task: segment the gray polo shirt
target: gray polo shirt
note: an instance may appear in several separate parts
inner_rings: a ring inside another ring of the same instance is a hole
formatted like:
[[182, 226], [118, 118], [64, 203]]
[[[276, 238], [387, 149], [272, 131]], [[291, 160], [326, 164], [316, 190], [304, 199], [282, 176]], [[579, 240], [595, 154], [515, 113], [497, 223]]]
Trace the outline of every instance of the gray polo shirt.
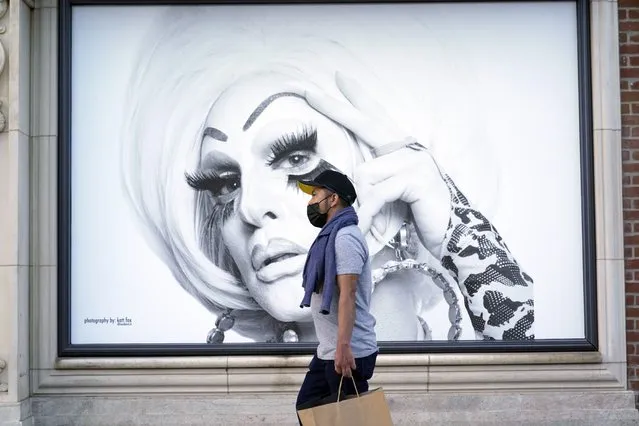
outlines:
[[[370, 355], [378, 350], [375, 329], [376, 320], [370, 312], [370, 303], [372, 291], [372, 285], [371, 268], [368, 253], [368, 248], [362, 233], [357, 225], [350, 225], [339, 230], [335, 241], [336, 263], [337, 274], [355, 274], [359, 275], [356, 291], [355, 310], [355, 318], [351, 341], [351, 346], [354, 358], [360, 358]], [[322, 294], [313, 293], [311, 300], [311, 310], [315, 328], [319, 343], [317, 350], [317, 357], [324, 360], [334, 360], [338, 333], [338, 315], [339, 287], [334, 292], [329, 314], [325, 315], [319, 312], [322, 300]]]

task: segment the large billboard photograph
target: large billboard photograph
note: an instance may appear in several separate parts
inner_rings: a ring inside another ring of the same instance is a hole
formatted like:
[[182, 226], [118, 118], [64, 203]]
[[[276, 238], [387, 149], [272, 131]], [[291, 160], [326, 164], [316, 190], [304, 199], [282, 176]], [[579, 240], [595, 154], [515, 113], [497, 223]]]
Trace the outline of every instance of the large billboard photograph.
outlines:
[[62, 95], [61, 159], [68, 185], [61, 190], [61, 306], [66, 347], [90, 348], [144, 347], [223, 352], [225, 347], [247, 352], [311, 350], [317, 341], [309, 308], [303, 306], [302, 274], [308, 250], [320, 230], [307, 219], [308, 196], [295, 183], [332, 168], [349, 176], [358, 194], [354, 207], [369, 250], [373, 281], [371, 308], [381, 349], [427, 351], [435, 347], [453, 352], [467, 348], [532, 347], [538, 342], [592, 342], [593, 312], [589, 312], [594, 281], [590, 146], [583, 70], [578, 3], [574, 1], [514, 2], [441, 2], [320, 4], [74, 5], [67, 21], [69, 54]]

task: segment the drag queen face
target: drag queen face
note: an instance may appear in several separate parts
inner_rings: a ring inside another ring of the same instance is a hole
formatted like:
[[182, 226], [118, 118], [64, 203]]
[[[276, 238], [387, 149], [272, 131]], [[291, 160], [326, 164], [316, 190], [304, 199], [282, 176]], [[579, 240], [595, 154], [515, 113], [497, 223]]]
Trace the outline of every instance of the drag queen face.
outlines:
[[249, 76], [231, 86], [215, 101], [204, 123], [199, 165], [195, 172], [187, 174], [189, 185], [201, 192], [199, 236], [203, 249], [212, 260], [226, 253], [228, 269], [239, 276], [255, 301], [272, 316], [283, 322], [310, 320], [309, 310], [300, 309], [299, 304], [303, 295], [302, 274], [307, 252], [318, 232], [308, 221], [304, 210], [309, 198], [296, 187], [297, 179], [308, 179], [333, 166], [348, 174], [352, 173], [352, 164], [359, 161], [351, 148], [354, 139], [342, 127], [310, 107], [303, 98], [286, 90], [291, 80], [274, 73]]

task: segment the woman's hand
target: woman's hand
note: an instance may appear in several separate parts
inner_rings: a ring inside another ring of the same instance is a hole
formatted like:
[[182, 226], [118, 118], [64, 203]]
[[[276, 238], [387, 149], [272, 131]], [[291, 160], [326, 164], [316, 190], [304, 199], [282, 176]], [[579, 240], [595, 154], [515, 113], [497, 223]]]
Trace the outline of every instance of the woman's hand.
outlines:
[[[366, 234], [374, 224], [382, 224], [387, 222], [379, 214], [387, 203], [399, 202], [407, 205], [412, 215], [421, 243], [439, 260], [440, 247], [448, 225], [450, 208], [450, 195], [436, 164], [427, 150], [416, 150], [409, 147], [405, 147], [377, 157], [360, 165], [356, 171], [354, 177], [359, 203], [358, 214], [362, 231]], [[336, 78], [337, 86], [349, 102], [341, 101], [315, 89], [305, 89], [303, 95], [311, 107], [350, 130], [359, 140], [374, 150], [405, 139], [410, 136], [401, 131], [378, 102], [368, 95], [356, 81], [337, 72]]]

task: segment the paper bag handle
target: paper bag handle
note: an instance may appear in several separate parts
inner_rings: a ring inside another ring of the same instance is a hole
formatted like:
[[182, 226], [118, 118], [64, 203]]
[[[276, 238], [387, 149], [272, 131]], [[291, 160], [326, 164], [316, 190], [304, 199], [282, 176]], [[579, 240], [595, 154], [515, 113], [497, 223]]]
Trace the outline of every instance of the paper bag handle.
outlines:
[[[338, 390], [337, 402], [341, 401], [340, 400], [342, 384], [344, 378], [343, 374], [340, 379]], [[356, 383], [353, 376], [351, 374], [351, 378], [353, 382], [354, 388], [358, 398], [359, 398], [359, 393], [357, 389]]]

